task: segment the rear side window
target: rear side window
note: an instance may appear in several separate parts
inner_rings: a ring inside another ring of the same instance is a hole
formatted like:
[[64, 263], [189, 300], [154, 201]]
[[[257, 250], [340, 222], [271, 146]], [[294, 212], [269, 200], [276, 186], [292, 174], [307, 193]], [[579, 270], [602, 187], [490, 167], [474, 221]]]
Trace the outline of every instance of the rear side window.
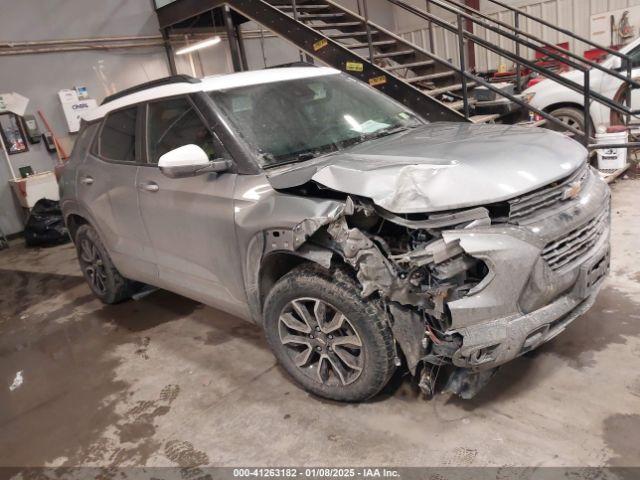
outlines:
[[103, 126], [100, 137], [100, 156], [111, 160], [129, 162], [136, 162], [137, 157], [136, 146], [136, 135], [137, 107], [132, 107], [109, 114], [106, 119]]
[[161, 156], [174, 149], [190, 144], [200, 146], [212, 159], [222, 152], [216, 152], [213, 135], [203, 122], [190, 102], [185, 97], [149, 103], [148, 122], [148, 152], [149, 162], [157, 164]]

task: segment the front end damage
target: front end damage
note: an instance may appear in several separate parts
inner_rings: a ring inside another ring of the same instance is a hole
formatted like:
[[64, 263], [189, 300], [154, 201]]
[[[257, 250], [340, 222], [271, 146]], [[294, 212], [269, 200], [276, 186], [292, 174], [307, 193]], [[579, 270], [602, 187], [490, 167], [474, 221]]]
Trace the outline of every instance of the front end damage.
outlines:
[[425, 393], [432, 394], [440, 366], [450, 366], [447, 389], [469, 399], [491, 378], [498, 366], [541, 345], [557, 335], [572, 321], [590, 308], [609, 268], [609, 191], [605, 184], [585, 166], [570, 177], [524, 196], [500, 204], [430, 215], [410, 214], [398, 215], [382, 209], [366, 198], [348, 197], [342, 210], [328, 217], [306, 220], [293, 228], [291, 243], [293, 249], [308, 248], [332, 252], [353, 268], [362, 287], [362, 297], [377, 296], [383, 304], [397, 345], [398, 358], [403, 356], [409, 369]]

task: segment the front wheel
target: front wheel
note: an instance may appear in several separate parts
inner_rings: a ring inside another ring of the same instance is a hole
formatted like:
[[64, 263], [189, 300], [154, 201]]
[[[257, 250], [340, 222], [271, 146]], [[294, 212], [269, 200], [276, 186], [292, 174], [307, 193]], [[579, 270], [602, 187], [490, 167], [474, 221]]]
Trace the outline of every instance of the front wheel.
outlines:
[[95, 229], [87, 224], [79, 227], [76, 234], [75, 241], [79, 262], [84, 276], [92, 291], [101, 301], [107, 304], [113, 304], [121, 302], [129, 298], [135, 291], [135, 283], [123, 277], [114, 266], [108, 253], [101, 241]]
[[375, 302], [362, 299], [357, 284], [345, 273], [339, 270], [330, 272], [314, 265], [303, 265], [293, 270], [276, 283], [265, 301], [264, 316], [266, 337], [279, 362], [294, 380], [310, 392], [321, 397], [341, 401], [363, 401], [377, 394], [388, 382], [395, 369], [393, 339], [383, 312]]
[[[579, 109], [571, 107], [563, 107], [550, 112], [551, 115], [559, 120], [564, 124], [577, 130], [580, 132], [584, 132], [584, 112]], [[559, 126], [554, 124], [550, 124], [550, 129], [558, 131], [565, 131]]]

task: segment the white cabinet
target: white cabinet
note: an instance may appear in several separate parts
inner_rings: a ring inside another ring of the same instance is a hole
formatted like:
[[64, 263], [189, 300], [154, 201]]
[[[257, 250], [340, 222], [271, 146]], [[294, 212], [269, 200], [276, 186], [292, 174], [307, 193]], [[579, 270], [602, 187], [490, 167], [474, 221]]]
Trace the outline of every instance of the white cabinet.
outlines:
[[22, 207], [31, 209], [39, 199], [46, 198], [52, 200], [59, 200], [59, 189], [56, 177], [53, 172], [45, 172], [32, 175], [26, 178], [9, 180], [11, 186]]

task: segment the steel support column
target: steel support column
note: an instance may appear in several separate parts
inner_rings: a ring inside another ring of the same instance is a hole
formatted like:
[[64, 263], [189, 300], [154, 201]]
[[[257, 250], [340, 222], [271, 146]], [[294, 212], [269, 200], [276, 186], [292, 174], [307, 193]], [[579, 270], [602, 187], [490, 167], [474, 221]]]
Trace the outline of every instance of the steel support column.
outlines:
[[[476, 59], [475, 52], [474, 43], [469, 40], [466, 43], [467, 52], [466, 53], [467, 66], [469, 70], [474, 70], [476, 66]], [[469, 7], [479, 10], [480, 8], [480, 0], [465, 0], [465, 4]], [[465, 27], [466, 31], [473, 33], [474, 31], [474, 23], [467, 19]]]
[[170, 73], [172, 75], [177, 75], [177, 70], [173, 48], [170, 42], [169, 33], [169, 28], [164, 28], [166, 29], [162, 29], [162, 35], [164, 42], [164, 46], [167, 57]]
[[243, 70], [241, 57], [240, 55], [238, 42], [233, 23], [231, 11], [228, 5], [224, 5], [222, 8], [223, 15], [227, 36], [230, 52], [235, 73]]
[[239, 53], [242, 66], [242, 69], [245, 71], [249, 70], [246, 53], [244, 44], [244, 40], [242, 36], [242, 32], [239, 25], [235, 25], [235, 31], [237, 40]]

